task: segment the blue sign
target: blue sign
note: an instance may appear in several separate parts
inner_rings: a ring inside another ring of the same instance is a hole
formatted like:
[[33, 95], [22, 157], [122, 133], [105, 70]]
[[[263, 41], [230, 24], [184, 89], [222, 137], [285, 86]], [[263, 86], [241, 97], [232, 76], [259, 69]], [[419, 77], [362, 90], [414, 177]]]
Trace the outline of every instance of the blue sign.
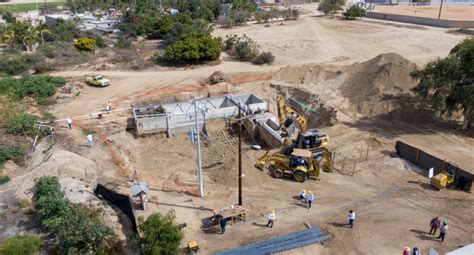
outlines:
[[197, 132], [193, 130], [191, 130], [188, 134], [188, 138], [192, 143], [196, 143], [197, 141]]

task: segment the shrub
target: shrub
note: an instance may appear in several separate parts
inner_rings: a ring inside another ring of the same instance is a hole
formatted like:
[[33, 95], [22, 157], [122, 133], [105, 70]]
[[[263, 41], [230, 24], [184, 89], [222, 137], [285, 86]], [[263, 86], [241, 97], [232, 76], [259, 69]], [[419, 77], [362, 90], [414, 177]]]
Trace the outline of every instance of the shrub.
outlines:
[[44, 55], [39, 52], [36, 52], [38, 53], [24, 55], [22, 58], [22, 62], [28, 65], [30, 69], [31, 69], [39, 73], [50, 71], [52, 70], [52, 66], [46, 63], [46, 59]]
[[224, 46], [223, 47], [225, 51], [231, 51], [233, 49], [234, 45], [239, 39], [239, 37], [238, 36], [234, 34], [235, 35], [226, 35], [226, 38], [224, 42]]
[[19, 254], [24, 255], [29, 255], [38, 254], [43, 243], [40, 237], [33, 235], [16, 235], [5, 240], [3, 244], [0, 247], [0, 254], [5, 255], [15, 255]]
[[17, 135], [28, 135], [33, 133], [34, 126], [36, 119], [36, 117], [27, 113], [23, 112], [20, 112], [15, 114], [6, 121], [5, 130], [7, 133]]
[[58, 240], [59, 247], [62, 254], [106, 254], [109, 249], [110, 245], [113, 245], [112, 241], [113, 234], [112, 230], [102, 224], [100, 220], [99, 213], [95, 210], [79, 204], [72, 204], [67, 201], [60, 189], [60, 185], [57, 177], [43, 176], [35, 181], [35, 192], [33, 198], [40, 217], [40, 222], [42, 227], [54, 235]]
[[350, 19], [352, 20], [358, 17], [362, 17], [366, 15], [366, 10], [363, 8], [359, 7], [355, 5], [354, 5], [347, 9], [344, 13], [343, 15], [347, 18], [345, 19]]
[[235, 43], [234, 44], [233, 48], [232, 53], [238, 60], [243, 61], [252, 61], [258, 54], [258, 45], [251, 39], [244, 35], [242, 38], [241, 38]]
[[138, 226], [141, 233], [140, 242], [142, 245], [144, 254], [154, 254], [158, 255], [165, 254], [179, 254], [179, 250], [180, 242], [183, 237], [183, 235], [175, 223], [175, 216], [173, 213], [169, 213], [163, 216], [159, 213], [153, 213], [145, 220], [141, 217], [138, 218]]
[[19, 157], [23, 156], [24, 153], [22, 149], [21, 148], [13, 147], [7, 147], [3, 148], [0, 148], [0, 167], [7, 161], [13, 159], [19, 158]]
[[65, 84], [65, 79], [62, 77], [40, 76], [25, 76], [20, 79], [10, 78], [5, 78], [0, 80], [0, 94], [5, 94], [10, 95], [13, 99], [20, 100], [27, 96], [33, 96], [37, 100], [47, 98], [54, 95], [57, 89]]
[[4, 184], [10, 181], [10, 177], [6, 175], [0, 175], [0, 185], [3, 184]]
[[214, 38], [209, 35], [202, 34], [197, 36], [187, 37], [178, 41], [173, 44], [166, 47], [165, 52], [165, 57], [167, 61], [174, 63], [179, 63], [207, 61], [215, 60], [219, 58], [221, 51], [221, 43], [218, 38]]
[[54, 176], [43, 176], [35, 180], [35, 192], [33, 198], [33, 199], [36, 203], [41, 197], [60, 197], [64, 196], [60, 189], [60, 186], [58, 178]]
[[95, 43], [97, 48], [106, 48], [107, 46], [107, 45], [105, 41], [101, 36], [97, 35], [95, 38]]
[[28, 64], [24, 63], [18, 59], [11, 59], [11, 60], [0, 58], [0, 76], [9, 76], [20, 75], [26, 73], [28, 69]]
[[252, 62], [254, 64], [260, 65], [265, 64], [272, 64], [275, 58], [273, 54], [270, 52], [263, 52], [255, 58]]
[[132, 42], [131, 38], [127, 37], [123, 35], [119, 35], [117, 42], [115, 46], [119, 48], [130, 48], [132, 46]]
[[347, 0], [322, 0], [319, 5], [318, 8], [318, 10], [323, 12], [326, 15], [334, 13], [340, 10], [342, 10], [342, 6], [345, 5], [346, 1]]
[[38, 52], [42, 54], [44, 56], [51, 59], [55, 57], [55, 49], [52, 45], [48, 44], [42, 44], [38, 46], [37, 51]]
[[86, 37], [81, 37], [74, 43], [74, 47], [80, 51], [86, 51], [91, 52], [95, 51], [96, 43], [95, 39], [90, 38]]

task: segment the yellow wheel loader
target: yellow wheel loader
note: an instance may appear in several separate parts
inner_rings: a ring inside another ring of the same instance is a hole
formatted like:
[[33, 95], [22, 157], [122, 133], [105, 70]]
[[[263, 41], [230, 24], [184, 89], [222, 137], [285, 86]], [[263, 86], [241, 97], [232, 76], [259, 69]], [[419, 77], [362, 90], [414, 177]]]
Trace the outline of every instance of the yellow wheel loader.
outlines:
[[430, 180], [431, 185], [437, 189], [437, 190], [441, 190], [446, 188], [452, 185], [455, 181], [456, 174], [457, 170], [457, 165], [451, 162], [449, 162], [443, 166], [443, 171], [432, 177]]
[[317, 152], [312, 152], [308, 150], [300, 149], [293, 149], [291, 155], [285, 155], [281, 153], [276, 153], [269, 155], [268, 152], [258, 160], [255, 166], [263, 171], [267, 167], [274, 178], [279, 178], [288, 177], [293, 179], [298, 182], [304, 182], [308, 179], [313, 178], [317, 178], [320, 174], [323, 164], [331, 173], [333, 168], [331, 158], [331, 153], [325, 148], [324, 148]]

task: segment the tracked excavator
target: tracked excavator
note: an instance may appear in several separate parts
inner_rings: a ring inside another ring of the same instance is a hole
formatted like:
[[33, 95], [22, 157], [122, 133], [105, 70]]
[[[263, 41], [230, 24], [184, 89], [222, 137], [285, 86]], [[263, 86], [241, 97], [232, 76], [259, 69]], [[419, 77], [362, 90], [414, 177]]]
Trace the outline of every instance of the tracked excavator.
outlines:
[[[286, 133], [288, 138], [291, 142], [288, 144], [294, 144], [297, 148], [304, 149], [316, 149], [328, 146], [329, 138], [327, 135], [322, 133], [316, 129], [308, 129], [308, 121], [304, 115], [297, 112], [282, 96], [278, 100], [278, 113], [280, 124], [280, 128]], [[299, 131], [294, 139], [297, 128]]]
[[322, 148], [310, 150], [294, 148], [289, 156], [282, 153], [274, 153], [270, 155], [267, 153], [259, 158], [255, 166], [263, 171], [267, 167], [274, 178], [279, 178], [287, 177], [293, 179], [298, 182], [304, 182], [309, 179], [318, 177], [323, 169], [329, 172], [333, 171], [332, 155], [327, 148]]

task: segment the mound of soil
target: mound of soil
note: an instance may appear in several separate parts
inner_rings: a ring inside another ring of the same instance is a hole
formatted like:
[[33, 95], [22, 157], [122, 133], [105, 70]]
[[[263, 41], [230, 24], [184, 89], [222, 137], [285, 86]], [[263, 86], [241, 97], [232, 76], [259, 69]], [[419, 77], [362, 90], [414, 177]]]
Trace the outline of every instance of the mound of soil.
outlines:
[[382, 54], [365, 62], [358, 63], [348, 66], [345, 72], [345, 78], [339, 88], [343, 96], [347, 97], [352, 105], [353, 110], [366, 116], [374, 116], [388, 113], [402, 106], [406, 106], [406, 100], [410, 100], [412, 94], [411, 89], [416, 85], [416, 81], [411, 78], [410, 72], [416, 68], [415, 64], [397, 54], [391, 53], [387, 54]]

